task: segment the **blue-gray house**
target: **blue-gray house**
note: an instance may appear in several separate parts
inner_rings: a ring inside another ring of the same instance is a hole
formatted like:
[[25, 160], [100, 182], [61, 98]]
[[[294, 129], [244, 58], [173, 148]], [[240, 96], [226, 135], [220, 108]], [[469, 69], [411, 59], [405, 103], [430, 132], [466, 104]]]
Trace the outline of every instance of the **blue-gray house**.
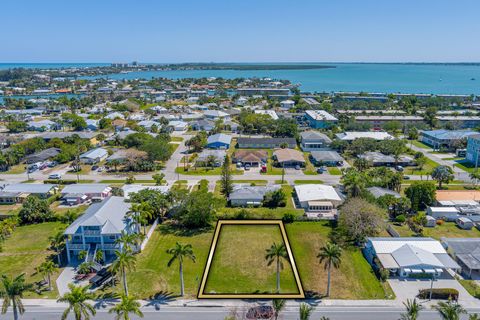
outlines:
[[232, 138], [230, 135], [219, 133], [208, 137], [207, 142], [207, 148], [216, 149], [228, 149], [230, 146]]

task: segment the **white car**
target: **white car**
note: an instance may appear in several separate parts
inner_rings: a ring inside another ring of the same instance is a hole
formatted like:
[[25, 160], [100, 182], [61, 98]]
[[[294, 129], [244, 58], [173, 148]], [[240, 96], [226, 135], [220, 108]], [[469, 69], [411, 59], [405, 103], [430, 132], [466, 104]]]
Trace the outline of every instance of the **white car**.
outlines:
[[57, 173], [55, 174], [51, 174], [47, 177], [50, 179], [57, 179], [55, 180], [59, 179], [57, 180], [61, 179], [61, 175]]

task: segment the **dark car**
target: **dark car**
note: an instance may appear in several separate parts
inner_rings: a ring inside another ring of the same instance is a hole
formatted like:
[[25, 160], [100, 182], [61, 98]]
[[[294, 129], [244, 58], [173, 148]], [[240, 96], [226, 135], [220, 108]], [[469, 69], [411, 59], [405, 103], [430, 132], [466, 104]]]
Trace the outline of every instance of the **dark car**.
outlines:
[[97, 165], [93, 165], [91, 168], [91, 170], [95, 171], [96, 170], [100, 167]]
[[274, 311], [272, 306], [256, 306], [258, 307], [253, 307], [249, 309], [246, 315], [247, 320], [248, 319], [270, 319], [274, 316]]
[[104, 268], [99, 271], [98, 271], [96, 275], [89, 280], [90, 284], [95, 287], [99, 287], [100, 286], [104, 283], [111, 278], [112, 274], [111, 273], [107, 268]]

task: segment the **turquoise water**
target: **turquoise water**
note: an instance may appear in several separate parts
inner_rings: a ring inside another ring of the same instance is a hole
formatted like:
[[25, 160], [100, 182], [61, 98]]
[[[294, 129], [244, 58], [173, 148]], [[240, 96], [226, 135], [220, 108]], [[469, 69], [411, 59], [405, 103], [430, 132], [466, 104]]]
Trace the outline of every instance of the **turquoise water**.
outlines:
[[[149, 79], [153, 77], [180, 78], [220, 77], [226, 78], [249, 77], [267, 77], [275, 79], [287, 79], [296, 84], [301, 84], [301, 90], [310, 92], [355, 91], [398, 93], [466, 94], [480, 94], [480, 65], [468, 65], [452, 64], [448, 65], [434, 64], [375, 64], [346, 63], [342, 64], [328, 64], [336, 67], [325, 69], [290, 70], [186, 70], [133, 72], [125, 74], [110, 74], [107, 78], [116, 79], [129, 79], [142, 78]], [[107, 64], [0, 64], [0, 69], [10, 66], [20, 66], [51, 67], [109, 65]]]

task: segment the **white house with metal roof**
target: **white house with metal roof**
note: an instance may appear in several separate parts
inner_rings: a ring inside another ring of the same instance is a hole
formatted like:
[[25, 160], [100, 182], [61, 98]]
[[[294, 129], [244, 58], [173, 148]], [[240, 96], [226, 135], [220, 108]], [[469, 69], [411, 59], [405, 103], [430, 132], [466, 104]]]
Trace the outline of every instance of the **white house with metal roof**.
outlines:
[[459, 270], [460, 266], [449, 256], [440, 242], [431, 238], [408, 237], [396, 238], [373, 237], [367, 239], [363, 252], [367, 260], [375, 267], [388, 269], [390, 273], [403, 277], [409, 277], [424, 274], [433, 277], [437, 277], [449, 269]]
[[97, 148], [90, 150], [80, 155], [80, 158], [79, 156], [81, 162], [87, 164], [93, 164], [98, 163], [104, 160], [108, 157], [108, 152], [106, 149], [100, 148]]
[[335, 219], [337, 215], [337, 207], [344, 201], [332, 186], [320, 184], [304, 184], [295, 186], [295, 199], [298, 206], [304, 209], [307, 216], [312, 218], [329, 219]]
[[66, 250], [69, 263], [78, 259], [79, 252], [84, 251], [88, 253], [84, 261], [93, 261], [96, 251], [102, 251], [104, 255], [104, 260], [108, 261], [115, 256], [115, 251], [121, 249], [121, 244], [116, 243], [116, 240], [121, 237], [122, 232], [127, 234], [138, 233], [140, 229], [127, 214], [129, 212], [131, 204], [124, 201], [123, 197], [112, 196], [98, 203], [92, 205], [65, 230], [64, 234], [66, 238]]

